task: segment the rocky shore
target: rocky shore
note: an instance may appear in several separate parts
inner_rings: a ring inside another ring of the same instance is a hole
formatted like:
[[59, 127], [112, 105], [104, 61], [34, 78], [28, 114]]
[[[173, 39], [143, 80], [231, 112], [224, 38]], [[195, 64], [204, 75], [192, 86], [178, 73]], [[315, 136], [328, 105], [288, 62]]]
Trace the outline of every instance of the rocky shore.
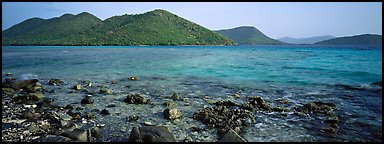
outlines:
[[[122, 141], [139, 142], [179, 142], [206, 141], [202, 138], [196, 138], [199, 133], [207, 133], [216, 132], [210, 141], [229, 142], [243, 142], [247, 141], [242, 135], [246, 133], [248, 128], [253, 125], [257, 124], [257, 116], [260, 112], [271, 113], [275, 113], [283, 118], [289, 113], [293, 113], [299, 117], [312, 117], [321, 120], [327, 126], [321, 131], [329, 135], [338, 135], [341, 121], [338, 111], [338, 106], [333, 103], [321, 101], [314, 101], [288, 108], [283, 107], [291, 102], [285, 99], [278, 102], [280, 106], [275, 106], [260, 96], [243, 96], [240, 94], [235, 94], [229, 97], [223, 96], [225, 100], [214, 100], [208, 96], [199, 98], [207, 104], [203, 107], [199, 108], [192, 114], [188, 114], [179, 107], [187, 107], [195, 102], [190, 100], [190, 98], [181, 96], [177, 93], [167, 96], [165, 102], [158, 102], [158, 98], [150, 97], [148, 95], [125, 93], [126, 97], [121, 100], [127, 106], [138, 107], [149, 106], [147, 107], [160, 106], [165, 108], [156, 115], [152, 115], [153, 119], [158, 119], [164, 121], [169, 121], [169, 125], [161, 125], [155, 121], [145, 121], [139, 125], [132, 125], [132, 129], [126, 132], [125, 137], [118, 139]], [[13, 77], [12, 74], [8, 74], [2, 83], [2, 142], [97, 142], [102, 141], [103, 135], [109, 126], [101, 122], [97, 119], [117, 114], [110, 109], [121, 107], [123, 105], [113, 104], [108, 104], [103, 108], [80, 112], [76, 111], [86, 109], [95, 103], [104, 103], [94, 99], [99, 95], [105, 95], [112, 96], [118, 92], [106, 86], [95, 86], [93, 82], [86, 80], [80, 81], [68, 88], [70, 93], [75, 93], [82, 96], [81, 100], [77, 102], [80, 106], [74, 108], [73, 103], [69, 103], [64, 106], [55, 105], [54, 102], [58, 100], [49, 96], [57, 92], [54, 89], [46, 87], [56, 87], [58, 89], [65, 89], [64, 85], [69, 83], [59, 79], [50, 79], [47, 81], [42, 81], [37, 79], [19, 80]], [[174, 123], [178, 123], [182, 119], [186, 119], [198, 123], [202, 123], [204, 127], [196, 126], [190, 126], [187, 134], [181, 137], [174, 134], [175, 132], [169, 127]], [[143, 117], [136, 114], [131, 114], [127, 118], [127, 123], [138, 123]], [[127, 81], [140, 81], [140, 77], [127, 77]], [[119, 81], [107, 82], [111, 85], [118, 85]], [[244, 103], [239, 103], [234, 99], [244, 99]], [[149, 111], [146, 112], [150, 115]]]

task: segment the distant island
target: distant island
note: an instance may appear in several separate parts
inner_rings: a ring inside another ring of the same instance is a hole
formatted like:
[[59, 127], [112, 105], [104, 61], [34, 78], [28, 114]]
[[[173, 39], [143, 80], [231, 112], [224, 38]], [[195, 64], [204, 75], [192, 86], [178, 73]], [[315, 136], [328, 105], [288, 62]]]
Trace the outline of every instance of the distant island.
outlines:
[[359, 35], [344, 37], [340, 37], [323, 41], [315, 43], [317, 45], [382, 45], [382, 37], [381, 35], [367, 34], [361, 34], [363, 35]]
[[2, 32], [2, 45], [95, 45], [182, 45], [235, 45], [236, 43], [230, 39], [192, 22], [180, 17], [165, 10], [157, 9], [152, 11], [141, 14], [130, 15], [114, 16], [103, 21], [90, 13], [84, 12], [77, 15], [65, 14], [60, 17], [49, 19], [33, 18], [26, 20]]
[[318, 36], [303, 38], [297, 38], [287, 37], [283, 37], [276, 40], [278, 40], [282, 42], [288, 43], [291, 44], [314, 44], [314, 43], [322, 41], [332, 39], [337, 37], [330, 35], [326, 35], [324, 36]]
[[260, 31], [256, 28], [251, 26], [240, 26], [242, 27], [238, 27], [231, 29], [220, 30], [214, 31], [228, 37], [236, 42], [241, 45], [277, 45], [288, 44], [271, 38], [267, 36]]

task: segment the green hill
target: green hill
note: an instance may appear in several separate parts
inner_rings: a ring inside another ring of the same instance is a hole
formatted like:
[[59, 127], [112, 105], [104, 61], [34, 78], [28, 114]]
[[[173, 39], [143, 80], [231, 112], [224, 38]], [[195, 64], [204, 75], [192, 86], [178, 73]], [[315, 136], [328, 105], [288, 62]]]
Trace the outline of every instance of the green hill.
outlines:
[[141, 14], [114, 16], [103, 21], [92, 15], [86, 12], [76, 15], [66, 14], [60, 17], [45, 20], [38, 18], [29, 19], [3, 31], [2, 39], [3, 45], [234, 45], [233, 41], [196, 24], [164, 10], [156, 10]]
[[318, 42], [314, 44], [323, 45], [382, 45], [382, 37], [381, 35], [367, 34], [362, 34], [364, 35], [359, 35], [347, 37], [341, 37], [332, 39], [319, 42]]
[[271, 38], [270, 38], [254, 27], [246, 26], [243, 26], [235, 28], [231, 29], [221, 30], [214, 31], [228, 37], [229, 38], [233, 40], [239, 44], [244, 45], [274, 45], [287, 44]]

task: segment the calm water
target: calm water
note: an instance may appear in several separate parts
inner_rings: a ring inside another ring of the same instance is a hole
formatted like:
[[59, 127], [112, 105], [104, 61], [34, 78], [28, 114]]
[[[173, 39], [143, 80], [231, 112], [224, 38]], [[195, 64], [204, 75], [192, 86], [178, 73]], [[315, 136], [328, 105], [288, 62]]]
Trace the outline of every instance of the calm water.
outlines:
[[[8, 47], [2, 46], [2, 79], [8, 71], [20, 79], [37, 78], [50, 89], [56, 89], [57, 93], [46, 96], [58, 99], [58, 104], [65, 105], [71, 103], [77, 105], [82, 98], [81, 93], [74, 93], [66, 89], [60, 89], [56, 86], [48, 86], [48, 80], [52, 78], [63, 79], [66, 83], [63, 87], [69, 88], [81, 80], [89, 80], [94, 82], [96, 87], [107, 87], [114, 90], [114, 95], [95, 95], [96, 103], [92, 106], [86, 107], [81, 112], [96, 108], [102, 109], [111, 104], [117, 104], [118, 108], [108, 108], [113, 114], [99, 118], [99, 122], [106, 123], [105, 136], [101, 141], [122, 141], [115, 137], [127, 137], [132, 127], [144, 121], [153, 121], [163, 125], [169, 125], [179, 140], [183, 140], [183, 135], [189, 135], [191, 125], [205, 127], [200, 123], [190, 119], [196, 110], [210, 105], [201, 98], [208, 95], [214, 100], [226, 100], [230, 94], [239, 93], [243, 96], [259, 95], [274, 106], [278, 105], [287, 108], [300, 105], [313, 101], [333, 102], [338, 106], [338, 113], [341, 119], [339, 134], [334, 136], [323, 133], [320, 129], [321, 121], [317, 121], [310, 118], [299, 118], [289, 112], [287, 117], [282, 118], [273, 113], [256, 112], [257, 121], [243, 136], [249, 141], [382, 141], [382, 99], [381, 92], [373, 92], [369, 90], [361, 90], [349, 89], [341, 85], [354, 87], [372, 89], [371, 83], [382, 81], [382, 46], [148, 46], [132, 47], [110, 46], [99, 47], [31, 46]], [[178, 108], [182, 110], [184, 118], [179, 121], [173, 122], [163, 119], [161, 112], [166, 108], [162, 105], [173, 92], [179, 93], [183, 97], [190, 98], [190, 106], [179, 105]], [[133, 106], [125, 104], [122, 100], [128, 93], [140, 93], [146, 95], [154, 101], [155, 105], [145, 106]], [[207, 137], [206, 142], [216, 138], [214, 130], [196, 134], [196, 137]], [[143, 117], [138, 122], [132, 123], [127, 122], [125, 118], [133, 113]], [[276, 101], [281, 99], [287, 99], [291, 102], [287, 105], [281, 105]], [[131, 81], [125, 80], [131, 76], [139, 76], [141, 81]], [[247, 99], [234, 99], [234, 101], [241, 103]], [[117, 85], [109, 84], [112, 80], [118, 81]]]

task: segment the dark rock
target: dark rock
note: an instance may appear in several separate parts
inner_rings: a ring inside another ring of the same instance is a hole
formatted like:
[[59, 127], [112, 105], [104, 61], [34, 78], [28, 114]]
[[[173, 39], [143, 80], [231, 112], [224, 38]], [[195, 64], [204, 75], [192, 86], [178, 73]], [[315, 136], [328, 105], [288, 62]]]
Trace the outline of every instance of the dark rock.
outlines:
[[66, 131], [61, 134], [63, 136], [70, 138], [74, 140], [78, 140], [84, 142], [89, 142], [88, 137], [88, 132], [85, 130], [76, 129], [73, 131]]
[[168, 119], [173, 120], [180, 118], [182, 115], [181, 111], [177, 109], [173, 108], [174, 109], [165, 109], [163, 112], [164, 117]]
[[112, 104], [107, 106], [108, 108], [117, 107], [116, 105]]
[[225, 101], [219, 101], [214, 104], [217, 106], [237, 106], [239, 105], [229, 100]]
[[49, 85], [56, 85], [54, 86], [59, 85], [63, 85], [64, 83], [64, 81], [59, 79], [50, 79], [49, 81]]
[[36, 92], [36, 88], [34, 87], [38, 86], [38, 87], [42, 84], [37, 84], [39, 81], [36, 79], [32, 79], [30, 80], [26, 80], [16, 81], [12, 83], [11, 84], [11, 88], [14, 88], [12, 89], [19, 91], [17, 90], [23, 89], [30, 92]]
[[287, 112], [291, 110], [281, 107], [274, 107], [270, 110], [272, 111], [279, 112]]
[[174, 136], [166, 127], [162, 126], [145, 126], [138, 128], [139, 127], [134, 127], [131, 132], [129, 137], [128, 142], [177, 142], [176, 138]]
[[107, 115], [111, 114], [110, 113], [108, 110], [104, 109], [102, 110], [101, 110], [100, 114]]
[[196, 127], [192, 127], [190, 128], [192, 132], [198, 132], [198, 133], [202, 131], [204, 129]]
[[74, 120], [81, 120], [82, 118], [81, 113], [79, 112], [77, 112], [75, 113], [68, 114], [73, 117], [71, 118]]
[[219, 142], [246, 142], [246, 140], [244, 139], [235, 132], [234, 130], [230, 129], [229, 129], [224, 136], [222, 136], [219, 140]]
[[136, 81], [134, 80], [139, 80], [139, 77], [135, 76], [131, 76], [133, 77], [130, 77], [127, 79], [131, 80]]
[[132, 95], [128, 95], [124, 101], [130, 104], [147, 104], [151, 101], [149, 99], [145, 99], [144, 97], [139, 94], [130, 94]]
[[35, 112], [32, 110], [28, 110], [26, 111], [25, 111], [21, 113], [21, 117], [26, 119], [32, 121], [35, 119]]
[[136, 121], [140, 118], [136, 115], [130, 115], [132, 116], [128, 116], [128, 120], [129, 122]]
[[65, 106], [64, 109], [69, 109], [70, 110], [74, 109], [73, 106], [72, 106], [69, 104]]
[[92, 82], [88, 80], [82, 80], [84, 81], [80, 81], [80, 82], [83, 86], [92, 87]]
[[371, 83], [371, 85], [382, 86], [382, 81], [377, 81], [379, 82], [375, 82]]
[[95, 109], [91, 110], [91, 112], [100, 112], [100, 110], [98, 109]]
[[177, 106], [177, 103], [173, 101], [168, 101], [166, 102], [162, 105], [169, 107], [173, 107]]
[[117, 81], [111, 81], [111, 84], [117, 84]]
[[12, 74], [10, 73], [6, 73], [7, 78], [8, 77], [12, 76]]
[[76, 110], [83, 110], [85, 108], [80, 107], [76, 107]]
[[109, 89], [100, 89], [100, 93], [105, 94], [112, 94], [113, 91]]
[[181, 100], [181, 98], [177, 93], [173, 93], [171, 97], [171, 99], [175, 100], [173, 101]]
[[81, 104], [90, 104], [94, 103], [94, 100], [89, 96], [87, 96], [81, 100]]

